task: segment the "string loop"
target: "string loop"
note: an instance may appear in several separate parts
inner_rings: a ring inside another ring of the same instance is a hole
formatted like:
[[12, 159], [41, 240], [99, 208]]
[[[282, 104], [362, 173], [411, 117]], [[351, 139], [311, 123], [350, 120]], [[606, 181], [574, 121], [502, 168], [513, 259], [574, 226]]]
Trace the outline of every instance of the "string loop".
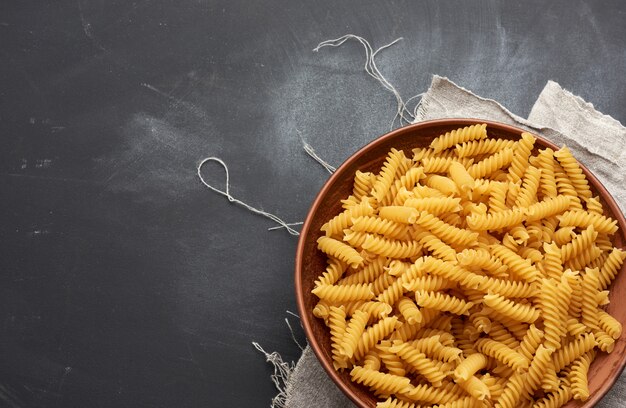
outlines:
[[[197, 167], [197, 175], [201, 182], [209, 189], [227, 198], [231, 203], [235, 203], [254, 213], [265, 217], [280, 225], [281, 228], [285, 228], [290, 235], [298, 236], [299, 232], [290, 226], [302, 224], [300, 223], [287, 223], [276, 215], [267, 212], [253, 207], [242, 201], [234, 197], [230, 193], [230, 179], [228, 166], [226, 164], [223, 160], [217, 157], [207, 157], [200, 161]], [[209, 184], [204, 178], [202, 174], [202, 169], [205, 164], [212, 161], [219, 164], [224, 169], [225, 175], [225, 189], [221, 190]]]

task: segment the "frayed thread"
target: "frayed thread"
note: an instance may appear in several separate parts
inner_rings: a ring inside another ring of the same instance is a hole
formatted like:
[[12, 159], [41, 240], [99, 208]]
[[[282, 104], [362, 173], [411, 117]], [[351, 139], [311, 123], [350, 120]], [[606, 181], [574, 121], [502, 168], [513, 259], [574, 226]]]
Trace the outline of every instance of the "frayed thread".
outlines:
[[295, 369], [295, 362], [288, 363], [283, 360], [280, 354], [276, 352], [268, 353], [256, 342], [252, 342], [253, 346], [259, 351], [264, 354], [267, 362], [271, 363], [274, 369], [274, 373], [270, 377], [275, 386], [279, 392], [272, 400], [271, 404], [271, 408], [286, 408], [287, 394], [287, 385], [292, 374]]
[[393, 94], [396, 100], [396, 113], [390, 124], [390, 129], [394, 128], [396, 120], [399, 119], [400, 125], [411, 123], [415, 121], [415, 114], [417, 107], [412, 112], [407, 106], [408, 102], [422, 96], [423, 94], [415, 95], [404, 102], [402, 96], [397, 90], [382, 74], [376, 64], [375, 58], [378, 53], [394, 45], [403, 39], [402, 37], [398, 38], [390, 43], [374, 50], [368, 41], [361, 37], [353, 34], [347, 34], [336, 39], [324, 41], [318, 44], [318, 46], [312, 50], [315, 52], [326, 46], [335, 47], [339, 47], [349, 40], [354, 40], [359, 42], [365, 50], [366, 56], [364, 67], [365, 72], [380, 83], [383, 87]]
[[[285, 362], [280, 354], [276, 352], [269, 353], [263, 349], [261, 345], [256, 342], [252, 342], [252, 345], [265, 356], [267, 362], [271, 363], [274, 369], [274, 373], [270, 377], [279, 393], [272, 399], [271, 408], [286, 408], [287, 394], [287, 389], [290, 379], [290, 378], [294, 371], [296, 366], [294, 362]], [[289, 329], [293, 342], [299, 347], [301, 351], [304, 351], [304, 347], [297, 341], [294, 331], [287, 317], [285, 321]], [[298, 318], [301, 318], [296, 314], [287, 310], [287, 313]]]
[[304, 151], [318, 163], [324, 167], [330, 174], [333, 174], [336, 170], [336, 168], [328, 163], [319, 156], [316, 152], [313, 147], [303, 140], [302, 139], [303, 147]]

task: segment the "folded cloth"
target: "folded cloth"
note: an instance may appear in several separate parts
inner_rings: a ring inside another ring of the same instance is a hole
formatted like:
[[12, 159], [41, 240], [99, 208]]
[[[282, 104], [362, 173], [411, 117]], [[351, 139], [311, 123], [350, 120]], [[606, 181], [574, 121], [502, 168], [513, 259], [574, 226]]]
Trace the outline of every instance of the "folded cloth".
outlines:
[[[494, 100], [482, 98], [442, 77], [434, 76], [430, 89], [423, 96], [416, 118], [417, 122], [440, 118], [474, 118], [497, 121], [517, 126], [543, 136], [558, 145], [567, 144], [577, 158], [593, 172], [618, 202], [623, 212], [626, 208], [626, 195], [623, 189], [626, 179], [626, 128], [614, 119], [597, 111], [593, 106], [560, 87], [557, 83], [550, 81], [544, 88], [527, 119], [515, 115]], [[352, 402], [335, 386], [319, 363], [310, 347], [306, 347], [294, 370], [286, 381], [286, 395], [285, 406], [289, 408], [334, 408], [353, 407]], [[601, 408], [626, 407], [626, 373], [624, 373], [608, 394], [596, 407]]]

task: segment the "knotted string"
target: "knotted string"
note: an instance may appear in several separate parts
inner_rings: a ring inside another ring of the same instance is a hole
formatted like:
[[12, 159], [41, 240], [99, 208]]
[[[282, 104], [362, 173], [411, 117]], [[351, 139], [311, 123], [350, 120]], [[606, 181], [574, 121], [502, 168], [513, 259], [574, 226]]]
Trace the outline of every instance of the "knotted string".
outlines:
[[[302, 224], [300, 223], [287, 223], [277, 216], [275, 215], [251, 206], [240, 200], [233, 197], [230, 193], [230, 182], [228, 166], [226, 164], [223, 160], [217, 157], [207, 157], [200, 162], [197, 167], [197, 174], [200, 180], [206, 187], [219, 194], [227, 198], [232, 203], [236, 203], [254, 213], [265, 217], [273, 221], [281, 226], [281, 228], [285, 228], [291, 235], [298, 236], [299, 232], [290, 226]], [[211, 161], [216, 162], [222, 166], [225, 172], [225, 191], [221, 190], [209, 184], [202, 176], [202, 166]]]

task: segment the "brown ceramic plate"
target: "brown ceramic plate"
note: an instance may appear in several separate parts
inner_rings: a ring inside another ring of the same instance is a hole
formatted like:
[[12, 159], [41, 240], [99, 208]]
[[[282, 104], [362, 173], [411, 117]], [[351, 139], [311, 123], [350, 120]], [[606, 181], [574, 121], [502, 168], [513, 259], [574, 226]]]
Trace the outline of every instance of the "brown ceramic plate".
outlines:
[[[355, 403], [361, 407], [375, 407], [376, 399], [369, 390], [350, 381], [348, 372], [339, 373], [334, 370], [332, 363], [329, 332], [322, 320], [315, 317], [311, 312], [318, 300], [311, 292], [315, 280], [326, 265], [326, 256], [316, 249], [316, 240], [321, 235], [320, 228], [323, 223], [341, 211], [340, 200], [346, 198], [352, 192], [353, 178], [356, 170], [378, 172], [389, 150], [393, 147], [411, 153], [412, 148], [428, 146], [433, 138], [453, 129], [478, 123], [487, 123], [490, 136], [511, 139], [519, 139], [522, 129], [500, 123], [471, 119], [442, 119], [411, 125], [388, 133], [368, 144], [345, 161], [329, 179], [318, 194], [305, 220], [297, 248], [295, 274], [295, 285], [298, 307], [304, 329], [310, 345], [324, 368], [340, 389]], [[592, 364], [589, 374], [589, 388], [592, 396], [585, 403], [569, 402], [565, 407], [593, 407], [614, 383], [626, 364], [626, 331], [624, 331], [611, 354], [601, 353]], [[618, 220], [620, 230], [615, 237], [615, 246], [623, 248], [626, 244], [626, 220], [613, 199], [602, 184], [583, 166], [584, 171], [596, 195], [600, 196], [608, 216]], [[620, 302], [626, 295], [626, 275], [623, 268], [611, 288], [608, 311], [626, 327], [626, 308]], [[558, 149], [554, 144], [538, 136], [536, 146]]]

